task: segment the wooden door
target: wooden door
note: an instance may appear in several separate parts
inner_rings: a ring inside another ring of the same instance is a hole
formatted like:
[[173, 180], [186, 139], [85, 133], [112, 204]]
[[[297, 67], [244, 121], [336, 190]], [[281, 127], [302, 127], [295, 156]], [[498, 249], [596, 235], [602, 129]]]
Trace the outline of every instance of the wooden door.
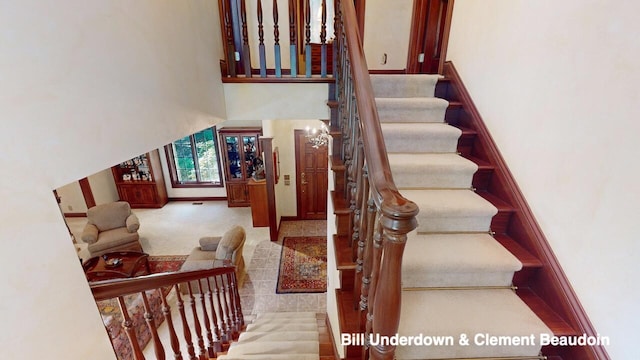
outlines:
[[328, 167], [328, 153], [327, 146], [323, 146], [316, 149], [306, 140], [306, 132], [302, 130], [295, 130], [296, 168], [297, 202], [297, 208], [298, 218], [303, 220], [308, 219], [326, 219], [327, 215]]
[[441, 73], [443, 64], [445, 59], [454, 0], [415, 0], [414, 5], [407, 68], [407, 73], [428, 73], [432, 74]]

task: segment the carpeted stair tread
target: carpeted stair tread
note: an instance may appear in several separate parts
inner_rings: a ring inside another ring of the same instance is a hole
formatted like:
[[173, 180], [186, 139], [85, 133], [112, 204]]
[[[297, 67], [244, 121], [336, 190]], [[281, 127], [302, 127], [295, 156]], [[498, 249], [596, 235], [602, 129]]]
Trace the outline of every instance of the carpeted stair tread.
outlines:
[[435, 92], [435, 87], [438, 80], [443, 76], [430, 74], [408, 75], [387, 75], [382, 74], [378, 75], [370, 75], [375, 97], [433, 97]]
[[248, 355], [222, 355], [216, 358], [218, 360], [319, 360], [320, 358], [318, 354], [260, 354]]
[[246, 331], [257, 331], [261, 332], [276, 331], [317, 331], [317, 323], [301, 323], [303, 324], [295, 323], [265, 323], [251, 324], [247, 325]]
[[423, 234], [411, 233], [407, 241], [402, 264], [402, 282], [404, 288], [415, 287], [454, 287], [477, 286], [511, 286], [514, 271], [519, 271], [522, 267], [522, 263], [489, 234]]
[[[544, 333], [548, 334], [552, 333], [544, 323], [510, 290], [433, 290], [429, 291], [403, 291], [402, 296], [402, 310], [399, 331], [399, 335], [412, 336], [421, 334], [431, 336], [452, 336], [454, 341], [454, 345], [430, 346], [397, 346], [396, 351], [396, 359], [435, 359], [458, 358], [536, 356], [540, 351], [539, 334]], [[535, 336], [535, 345], [531, 346], [522, 345], [514, 346], [479, 346], [474, 343], [475, 334], [488, 334], [498, 336]], [[469, 346], [457, 346], [461, 334], [466, 334], [470, 340]]]
[[443, 99], [422, 97], [423, 98], [375, 98], [376, 105], [380, 122], [409, 122], [413, 123], [428, 122], [440, 123], [444, 121], [445, 114], [450, 102]]
[[444, 123], [380, 123], [382, 130], [385, 143], [388, 153], [400, 152], [405, 153], [409, 152], [418, 153], [424, 152], [439, 153], [456, 153], [458, 140], [462, 133], [460, 129]]
[[241, 333], [238, 339], [239, 342], [252, 341], [260, 342], [269, 341], [311, 341], [318, 340], [319, 336], [318, 331], [291, 331], [269, 332], [263, 332], [251, 331]]
[[316, 313], [312, 312], [271, 312], [269, 313], [261, 313], [256, 316], [257, 319], [276, 318], [309, 318], [316, 319]]
[[317, 324], [317, 320], [314, 318], [295, 318], [258, 318], [252, 322], [253, 325], [264, 324]]
[[418, 225], [417, 231], [421, 233], [456, 232], [489, 232], [492, 217], [497, 214], [497, 208], [477, 194], [470, 190], [405, 190], [400, 191], [404, 197], [413, 201], [419, 206], [421, 212], [417, 215]]
[[319, 342], [317, 339], [313, 341], [279, 341], [257, 342], [236, 342], [231, 344], [227, 352], [228, 355], [247, 355], [270, 354], [319, 354]]
[[467, 189], [471, 187], [473, 175], [479, 167], [473, 162], [453, 153], [389, 153], [388, 156], [392, 173], [397, 187], [400, 189], [407, 188], [454, 188]]

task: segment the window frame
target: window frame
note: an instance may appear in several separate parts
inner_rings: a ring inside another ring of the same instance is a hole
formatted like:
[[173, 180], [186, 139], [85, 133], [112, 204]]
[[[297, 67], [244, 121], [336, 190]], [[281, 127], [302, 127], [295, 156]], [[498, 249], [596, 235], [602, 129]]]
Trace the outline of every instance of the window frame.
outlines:
[[[216, 160], [218, 164], [218, 174], [220, 181], [219, 183], [205, 182], [199, 180], [195, 182], [179, 182], [178, 179], [174, 153], [173, 148], [173, 142], [164, 146], [167, 163], [172, 186], [172, 188], [220, 188], [224, 187], [224, 179], [222, 171], [222, 167], [224, 166], [220, 160], [220, 150], [218, 144], [218, 134], [215, 126], [212, 126], [211, 129], [213, 133], [213, 138]], [[191, 152], [197, 177], [201, 176], [200, 175], [196, 146], [196, 141], [194, 135], [207, 129], [206, 128], [193, 134], [189, 135], [191, 147]]]

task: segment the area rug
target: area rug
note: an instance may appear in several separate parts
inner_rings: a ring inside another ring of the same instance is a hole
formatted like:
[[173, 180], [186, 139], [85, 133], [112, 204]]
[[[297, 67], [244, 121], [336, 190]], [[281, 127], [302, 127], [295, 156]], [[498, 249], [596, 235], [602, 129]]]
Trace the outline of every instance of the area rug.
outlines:
[[[122, 326], [123, 317], [120, 310], [117, 299], [107, 299], [109, 300], [98, 301], [97, 305], [108, 333], [117, 358], [121, 360], [130, 360], [134, 359], [132, 347], [129, 343], [128, 337]], [[145, 311], [141, 297], [139, 294], [124, 296], [128, 312], [133, 322], [138, 343], [142, 350], [151, 341], [151, 334], [144, 318]], [[186, 259], [186, 255], [180, 255], [176, 256], [151, 256], [148, 258], [151, 273], [173, 272], [178, 271]], [[164, 317], [161, 311], [162, 300], [160, 291], [156, 290], [152, 290], [146, 292], [156, 326], [158, 326], [164, 321]], [[168, 294], [170, 288], [163, 289], [164, 295]]]
[[308, 236], [304, 237], [285, 237], [283, 241], [276, 292], [279, 294], [294, 293], [311, 293], [326, 292], [327, 280], [327, 260], [326, 237], [318, 236]]

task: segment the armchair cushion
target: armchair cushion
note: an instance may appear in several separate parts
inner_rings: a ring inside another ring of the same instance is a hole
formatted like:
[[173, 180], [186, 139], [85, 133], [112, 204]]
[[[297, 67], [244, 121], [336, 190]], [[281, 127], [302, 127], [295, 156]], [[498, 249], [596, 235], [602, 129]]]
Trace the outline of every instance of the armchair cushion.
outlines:
[[95, 225], [87, 223], [85, 226], [82, 233], [81, 238], [85, 243], [92, 244], [96, 242], [97, 242], [98, 236], [98, 229]]
[[90, 253], [102, 252], [113, 249], [118, 249], [123, 246], [132, 243], [138, 244], [139, 236], [138, 232], [131, 233], [124, 227], [113, 229], [99, 233], [99, 241], [88, 246]]
[[217, 247], [216, 252], [216, 259], [223, 259], [232, 260], [234, 254], [244, 243], [246, 235], [244, 229], [240, 226], [234, 226], [223, 235]]
[[131, 233], [132, 233], [136, 232], [139, 228], [140, 227], [140, 223], [138, 217], [133, 213], [132, 213], [126, 218], [126, 222], [125, 222], [127, 230]]
[[127, 219], [131, 213], [131, 211], [129, 203], [122, 201], [104, 204], [92, 207], [87, 212], [88, 221], [96, 226], [100, 232], [126, 226]]
[[199, 239], [200, 249], [204, 251], [216, 251], [219, 244], [222, 238], [223, 237], [203, 237]]

